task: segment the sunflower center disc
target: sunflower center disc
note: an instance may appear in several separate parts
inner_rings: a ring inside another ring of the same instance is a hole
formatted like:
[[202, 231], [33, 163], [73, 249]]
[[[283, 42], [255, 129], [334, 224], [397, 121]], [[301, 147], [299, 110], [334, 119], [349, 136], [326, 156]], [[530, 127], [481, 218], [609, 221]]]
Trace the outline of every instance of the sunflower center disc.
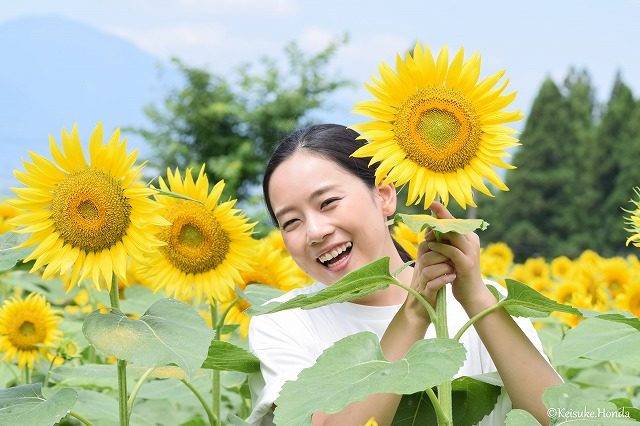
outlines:
[[421, 135], [424, 140], [439, 148], [445, 148], [457, 135], [460, 129], [460, 126], [455, 117], [450, 112], [441, 110], [434, 109], [423, 112], [418, 120], [417, 129], [417, 133]]
[[192, 202], [187, 201], [176, 203], [168, 212], [167, 219], [172, 223], [171, 227], [165, 228], [159, 237], [168, 244], [162, 248], [167, 257], [174, 266], [185, 273], [202, 273], [214, 269], [219, 265], [223, 263], [229, 251], [230, 241], [228, 236], [211, 211], [202, 206]]
[[90, 201], [86, 200], [82, 201], [78, 207], [78, 212], [83, 218], [87, 220], [91, 220], [97, 218], [98, 214], [98, 209], [94, 203]]
[[455, 89], [440, 87], [430, 87], [425, 89], [420, 89], [400, 106], [394, 125], [394, 131], [398, 145], [403, 149], [409, 159], [424, 167], [436, 172], [445, 173], [454, 172], [467, 166], [475, 156], [480, 146], [481, 132], [479, 119], [474, 107], [464, 95]]
[[65, 242], [86, 251], [100, 251], [113, 246], [124, 237], [130, 222], [131, 207], [118, 180], [106, 172], [93, 169], [87, 169], [68, 175], [56, 188], [52, 206], [52, 219], [56, 230]]
[[24, 321], [19, 327], [19, 331], [21, 335], [25, 337], [29, 337], [34, 335], [36, 330], [35, 326], [32, 322], [28, 321]]
[[179, 232], [179, 237], [180, 243], [197, 249], [202, 243], [204, 239], [203, 235], [197, 227], [191, 224], [185, 224]]
[[35, 319], [33, 318], [21, 320], [20, 322], [13, 325], [12, 330], [9, 334], [9, 339], [14, 346], [21, 349], [26, 350], [32, 349], [35, 345], [44, 341], [46, 337], [46, 326], [39, 320]]

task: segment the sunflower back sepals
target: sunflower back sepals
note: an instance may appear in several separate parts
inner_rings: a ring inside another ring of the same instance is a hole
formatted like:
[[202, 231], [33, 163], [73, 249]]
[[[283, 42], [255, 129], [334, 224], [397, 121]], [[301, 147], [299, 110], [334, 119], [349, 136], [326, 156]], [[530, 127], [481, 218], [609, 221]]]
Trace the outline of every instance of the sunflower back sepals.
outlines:
[[463, 48], [459, 50], [449, 63], [449, 48], [443, 47], [435, 59], [427, 46], [417, 43], [413, 51], [404, 58], [397, 54], [395, 71], [384, 62], [378, 67], [380, 78], [372, 78], [373, 83], [365, 86], [376, 99], [357, 103], [353, 112], [369, 117], [372, 121], [350, 126], [370, 142], [354, 152], [355, 157], [371, 157], [371, 164], [378, 164], [376, 171], [376, 183], [386, 179], [398, 187], [409, 183], [407, 205], [418, 203], [424, 198], [425, 209], [438, 196], [446, 206], [450, 195], [464, 209], [468, 205], [475, 207], [472, 188], [490, 194], [482, 180], [486, 179], [502, 190], [508, 189], [493, 168], [512, 168], [501, 159], [510, 155], [504, 150], [518, 145], [516, 138], [505, 138], [516, 131], [502, 124], [520, 120], [523, 115], [518, 111], [502, 111], [515, 99], [515, 93], [502, 95], [509, 81], [496, 88], [504, 73], [499, 72], [479, 82], [481, 57], [476, 53], [465, 61]]

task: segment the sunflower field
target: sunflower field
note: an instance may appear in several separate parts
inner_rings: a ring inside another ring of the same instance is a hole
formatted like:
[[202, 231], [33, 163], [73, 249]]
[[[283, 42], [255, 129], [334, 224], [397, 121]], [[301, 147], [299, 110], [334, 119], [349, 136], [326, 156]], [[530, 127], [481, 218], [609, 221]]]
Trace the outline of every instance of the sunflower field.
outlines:
[[[268, 301], [292, 289], [313, 283], [287, 252], [278, 230], [256, 239], [257, 223], [237, 207], [236, 199], [224, 197], [225, 181], [210, 182], [205, 168], [168, 168], [165, 175], [143, 182], [145, 163], [138, 161], [137, 150], [129, 151], [119, 129], [106, 137], [99, 123], [84, 147], [76, 126], [49, 141], [49, 153], [32, 153], [15, 175], [21, 186], [12, 189], [15, 195], [0, 204], [0, 425], [245, 425], [252, 408], [248, 377], [260, 371], [260, 361], [248, 350], [247, 331], [251, 316], [294, 308], [309, 308], [352, 300], [399, 283], [390, 271], [387, 257], [349, 274], [322, 292], [280, 303]], [[551, 424], [625, 425], [640, 422], [640, 261], [637, 255], [605, 257], [590, 249], [575, 257], [532, 257], [516, 263], [513, 251], [504, 243], [487, 244], [481, 254], [481, 271], [496, 298], [496, 305], [469, 320], [465, 327], [500, 307], [513, 315], [533, 320], [548, 357], [566, 383], [546, 390], [543, 398]], [[437, 196], [446, 204], [450, 197], [462, 207], [475, 206], [475, 190], [491, 196], [484, 179], [500, 190], [508, 190], [492, 167], [510, 168], [504, 150], [520, 144], [505, 124], [523, 118], [519, 111], [503, 111], [515, 95], [504, 95], [503, 71], [478, 82], [480, 59], [476, 54], [465, 60], [462, 48], [450, 62], [445, 48], [434, 58], [427, 46], [417, 45], [411, 54], [397, 60], [397, 72], [382, 64], [379, 78], [369, 87], [376, 100], [358, 103], [356, 110], [374, 120], [352, 126], [371, 142], [356, 154], [379, 164], [377, 180], [408, 186], [408, 203], [429, 205]], [[373, 393], [392, 392], [404, 395], [393, 424], [476, 424], [493, 409], [503, 388], [499, 375], [453, 378], [466, 356], [458, 339], [464, 329], [454, 336], [416, 342], [402, 362], [420, 372], [400, 382], [396, 364], [382, 358], [378, 340], [369, 333], [358, 333], [332, 345], [298, 380], [286, 383], [276, 403], [274, 422], [280, 425], [308, 425], [314, 411], [335, 412]], [[407, 217], [393, 223], [392, 236], [414, 258], [424, 229]], [[640, 246], [640, 191], [625, 215], [629, 245]], [[509, 425], [535, 425], [539, 422], [524, 410], [512, 410], [506, 418]], [[439, 232], [470, 232], [480, 226], [464, 225], [429, 225]], [[338, 368], [356, 375], [335, 383], [328, 373]], [[358, 368], [369, 362], [380, 366], [375, 375]], [[438, 400], [431, 399], [432, 387], [438, 387]], [[359, 352], [357, 360], [345, 354]]]

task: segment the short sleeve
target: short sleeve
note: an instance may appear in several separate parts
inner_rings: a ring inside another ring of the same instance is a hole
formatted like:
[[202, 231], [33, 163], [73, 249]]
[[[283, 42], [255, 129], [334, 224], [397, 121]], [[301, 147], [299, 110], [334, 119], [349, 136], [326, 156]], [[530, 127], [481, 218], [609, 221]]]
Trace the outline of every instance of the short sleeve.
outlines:
[[260, 360], [261, 372], [249, 376], [249, 382], [252, 398], [253, 410], [247, 422], [254, 426], [262, 426], [271, 425], [271, 408], [285, 382], [296, 379], [300, 371], [314, 364], [317, 357], [308, 341], [308, 332], [300, 322], [288, 317], [291, 311], [286, 311], [273, 314], [257, 316], [252, 318], [249, 329], [249, 348]]

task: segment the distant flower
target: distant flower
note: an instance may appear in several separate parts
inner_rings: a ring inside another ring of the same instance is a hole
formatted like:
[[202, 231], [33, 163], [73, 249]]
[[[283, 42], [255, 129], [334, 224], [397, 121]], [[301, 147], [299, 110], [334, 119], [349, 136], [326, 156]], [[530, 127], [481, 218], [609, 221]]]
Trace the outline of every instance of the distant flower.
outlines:
[[[624, 210], [630, 213], [630, 216], [625, 218], [625, 222], [628, 227], [624, 229], [633, 234], [626, 240], [626, 245], [629, 245], [629, 243], [633, 243], [633, 246], [640, 247], [640, 200], [633, 200], [633, 199], [629, 201], [634, 204], [635, 208], [632, 210]], [[636, 187], [634, 190], [636, 196], [640, 198], [640, 187]]]
[[5, 233], [16, 228], [12, 225], [7, 221], [20, 213], [20, 210], [13, 206], [7, 201], [0, 202], [0, 234]]
[[424, 232], [414, 232], [409, 226], [402, 222], [397, 222], [392, 229], [392, 236], [395, 241], [409, 254], [412, 259], [416, 259], [418, 244], [424, 240]]
[[163, 244], [154, 236], [158, 226], [168, 224], [158, 214], [157, 204], [149, 197], [154, 191], [136, 180], [141, 176], [142, 165], [134, 167], [137, 151], [126, 153], [126, 141], [120, 141], [120, 133], [117, 129], [104, 145], [102, 125], [98, 124], [93, 132], [89, 145], [89, 163], [85, 160], [76, 125], [70, 135], [62, 131], [62, 150], [51, 136], [50, 149], [54, 162], [30, 151], [31, 163], [24, 161], [26, 172], [15, 171], [15, 177], [27, 187], [13, 189], [19, 198], [11, 201], [22, 212], [10, 222], [21, 227], [15, 232], [32, 234], [20, 247], [37, 246], [24, 261], [35, 260], [32, 272], [44, 266], [43, 278], [47, 279], [61, 274], [67, 288], [89, 277], [97, 288], [110, 288], [113, 274], [125, 281], [128, 256], [142, 257], [147, 249]]
[[519, 120], [523, 117], [519, 111], [507, 112], [502, 110], [514, 100], [515, 94], [502, 95], [509, 81], [495, 87], [505, 73], [501, 71], [479, 82], [480, 58], [476, 53], [464, 62], [464, 50], [460, 49], [449, 64], [447, 47], [442, 49], [435, 60], [428, 46], [417, 43], [414, 50], [403, 59], [397, 54], [395, 71], [383, 62], [379, 67], [380, 79], [373, 78], [374, 83], [366, 87], [378, 99], [357, 103], [354, 112], [371, 117], [373, 121], [351, 126], [370, 142], [354, 153], [354, 157], [371, 157], [371, 164], [379, 163], [376, 172], [376, 183], [392, 182], [398, 187], [408, 183], [408, 204], [419, 203], [423, 196], [426, 209], [438, 194], [446, 206], [450, 193], [460, 206], [474, 205], [472, 187], [491, 197], [483, 179], [487, 179], [501, 190], [509, 190], [492, 167], [514, 168], [501, 158], [510, 156], [505, 150], [520, 144], [512, 135], [515, 131], [503, 124]]
[[62, 333], [57, 328], [61, 320], [57, 311], [52, 309], [50, 305], [41, 294], [32, 293], [25, 298], [15, 297], [6, 300], [0, 309], [0, 351], [2, 355], [2, 360], [11, 362], [17, 360], [19, 369], [25, 366], [33, 368], [34, 364], [40, 360], [40, 356], [46, 357], [51, 352], [53, 345], [61, 339]]
[[480, 262], [482, 274], [489, 277], [501, 278], [507, 275], [513, 263], [514, 256], [512, 251], [507, 244], [500, 242], [496, 242], [488, 245], [481, 253]]
[[220, 180], [209, 192], [209, 182], [202, 166], [196, 181], [192, 180], [191, 169], [187, 169], [183, 179], [178, 169], [174, 172], [167, 170], [167, 184], [161, 176], [160, 189], [189, 197], [199, 202], [162, 195], [155, 196], [161, 206], [161, 213], [172, 225], [163, 229], [159, 237], [166, 244], [153, 252], [140, 265], [139, 273], [155, 291], [163, 289], [167, 295], [172, 295], [181, 300], [195, 299], [208, 301], [213, 298], [219, 301], [229, 301], [233, 296], [233, 288], [242, 282], [241, 272], [251, 270], [251, 260], [255, 255], [255, 240], [250, 236], [255, 223], [250, 223], [239, 210], [233, 208], [237, 200], [219, 202], [225, 183]]

